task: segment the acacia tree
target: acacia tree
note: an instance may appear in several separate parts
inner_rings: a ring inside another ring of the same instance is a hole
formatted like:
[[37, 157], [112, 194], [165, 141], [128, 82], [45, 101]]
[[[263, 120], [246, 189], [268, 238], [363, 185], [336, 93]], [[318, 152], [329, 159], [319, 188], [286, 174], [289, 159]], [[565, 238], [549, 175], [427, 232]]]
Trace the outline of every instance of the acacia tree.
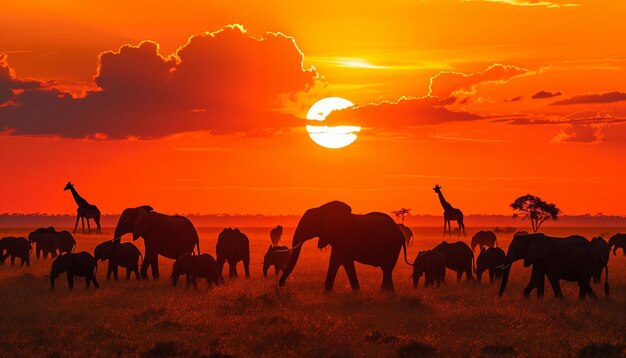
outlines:
[[412, 209], [406, 208], [401, 208], [400, 210], [392, 211], [392, 213], [397, 218], [401, 218], [401, 222], [403, 225], [405, 217], [405, 216], [409, 214], [411, 210]]
[[561, 211], [554, 203], [547, 203], [540, 198], [530, 194], [518, 197], [510, 206], [514, 211], [513, 219], [521, 215], [524, 220], [528, 218], [531, 222], [533, 232], [537, 232], [541, 225], [546, 221], [550, 219], [556, 221]]

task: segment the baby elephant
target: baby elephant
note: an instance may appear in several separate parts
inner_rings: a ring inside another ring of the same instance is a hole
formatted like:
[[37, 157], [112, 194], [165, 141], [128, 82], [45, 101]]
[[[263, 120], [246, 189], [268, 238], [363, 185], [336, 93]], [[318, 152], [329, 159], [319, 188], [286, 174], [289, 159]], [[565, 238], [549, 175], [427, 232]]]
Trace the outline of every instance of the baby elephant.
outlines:
[[86, 289], [90, 287], [91, 281], [97, 289], [99, 285], [96, 279], [95, 273], [97, 269], [97, 262], [91, 254], [85, 251], [77, 253], [65, 253], [55, 259], [52, 264], [50, 276], [51, 282], [51, 289], [54, 289], [55, 279], [62, 273], [66, 271], [69, 289], [73, 289], [73, 277], [76, 276], [85, 277], [86, 281]]
[[210, 254], [192, 255], [192, 253], [187, 253], [178, 258], [173, 265], [172, 274], [171, 278], [174, 286], [176, 286], [180, 275], [186, 275], [186, 285], [188, 289], [192, 284], [197, 290], [197, 283], [196, 278], [198, 277], [207, 279], [207, 282], [210, 288], [212, 281], [217, 287], [219, 280], [219, 275], [217, 271], [217, 265], [215, 260]]
[[499, 267], [504, 265], [506, 260], [506, 255], [504, 251], [500, 248], [493, 248], [491, 247], [487, 249], [482, 248], [480, 253], [476, 261], [476, 273], [478, 282], [481, 282], [481, 277], [485, 270], [489, 270], [490, 283], [494, 283], [495, 280], [501, 280], [503, 273], [503, 269]]
[[20, 258], [21, 262], [20, 266], [26, 265], [30, 267], [30, 255], [32, 248], [29, 242], [26, 238], [22, 237], [5, 237], [0, 240], [0, 264], [3, 264], [10, 255], [11, 263], [13, 266], [16, 258]]
[[263, 273], [266, 278], [267, 276], [267, 272], [270, 266], [274, 266], [275, 273], [277, 276], [281, 270], [282, 272], [289, 262], [291, 258], [291, 251], [288, 247], [284, 246], [274, 246], [270, 245], [264, 257], [263, 266]]
[[107, 241], [98, 245], [94, 250], [94, 256], [96, 260], [108, 261], [107, 280], [110, 280], [112, 274], [116, 282], [118, 279], [118, 265], [126, 269], [126, 280], [130, 280], [131, 273], [134, 273], [138, 281], [140, 279], [138, 258], [143, 256], [137, 247], [131, 243], [121, 243], [118, 241]]
[[420, 251], [414, 261], [413, 266], [413, 274], [412, 276], [414, 288], [417, 288], [419, 282], [419, 278], [423, 275], [425, 275], [425, 280], [424, 287], [434, 286], [436, 284], [438, 287], [445, 280], [446, 268], [445, 258], [443, 254], [435, 250], [430, 250], [426, 251]]

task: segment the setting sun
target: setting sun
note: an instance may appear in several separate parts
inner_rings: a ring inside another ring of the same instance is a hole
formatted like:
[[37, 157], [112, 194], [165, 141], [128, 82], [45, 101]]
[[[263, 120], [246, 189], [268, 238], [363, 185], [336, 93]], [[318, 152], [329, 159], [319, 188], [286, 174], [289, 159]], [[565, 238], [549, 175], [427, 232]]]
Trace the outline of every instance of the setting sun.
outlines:
[[[306, 128], [309, 135], [312, 140], [319, 145], [328, 148], [334, 149], [346, 147], [354, 142], [357, 138], [357, 134], [361, 128], [357, 126], [321, 126], [307, 125]], [[346, 99], [338, 97], [327, 97], [313, 104], [306, 115], [306, 120], [311, 120], [324, 121], [327, 116], [333, 111], [352, 107], [354, 104]]]

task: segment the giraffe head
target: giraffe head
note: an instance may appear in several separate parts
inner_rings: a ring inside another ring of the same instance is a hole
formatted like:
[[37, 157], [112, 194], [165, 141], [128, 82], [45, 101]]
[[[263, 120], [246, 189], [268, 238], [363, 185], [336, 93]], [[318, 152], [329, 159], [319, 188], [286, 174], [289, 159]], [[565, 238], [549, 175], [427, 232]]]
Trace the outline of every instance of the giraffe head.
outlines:
[[70, 190], [74, 187], [72, 183], [68, 181], [68, 182], [65, 187], [64, 190], [65, 191]]
[[438, 185], [435, 185], [433, 189], [436, 193], [440, 193], [441, 191], [441, 186], [437, 184]]

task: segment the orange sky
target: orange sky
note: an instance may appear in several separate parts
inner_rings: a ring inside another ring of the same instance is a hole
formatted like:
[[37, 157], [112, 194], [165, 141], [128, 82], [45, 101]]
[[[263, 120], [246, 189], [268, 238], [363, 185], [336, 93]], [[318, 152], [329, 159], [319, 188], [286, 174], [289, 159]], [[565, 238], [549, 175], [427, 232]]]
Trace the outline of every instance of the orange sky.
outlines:
[[[428, 0], [390, 2], [384, 6], [370, 2], [319, 1], [306, 5], [297, 2], [189, 1], [183, 5], [162, 1], [113, 2], [109, 1], [4, 1], [0, 15], [0, 131], [0, 212], [72, 213], [76, 208], [69, 193], [61, 191], [69, 179], [83, 196], [106, 213], [120, 212], [125, 207], [148, 204], [163, 212], [296, 214], [330, 200], [345, 200], [358, 212], [411, 207], [415, 213], [439, 214], [441, 209], [432, 188], [437, 182], [450, 202], [467, 213], [510, 213], [508, 205], [515, 197], [531, 192], [556, 203], [566, 214], [601, 213], [624, 215], [626, 134], [626, 57], [623, 1]], [[364, 126], [355, 144], [334, 151], [314, 144], [305, 133], [303, 115], [314, 102], [326, 96], [343, 96], [358, 105], [331, 115], [326, 122]]]

